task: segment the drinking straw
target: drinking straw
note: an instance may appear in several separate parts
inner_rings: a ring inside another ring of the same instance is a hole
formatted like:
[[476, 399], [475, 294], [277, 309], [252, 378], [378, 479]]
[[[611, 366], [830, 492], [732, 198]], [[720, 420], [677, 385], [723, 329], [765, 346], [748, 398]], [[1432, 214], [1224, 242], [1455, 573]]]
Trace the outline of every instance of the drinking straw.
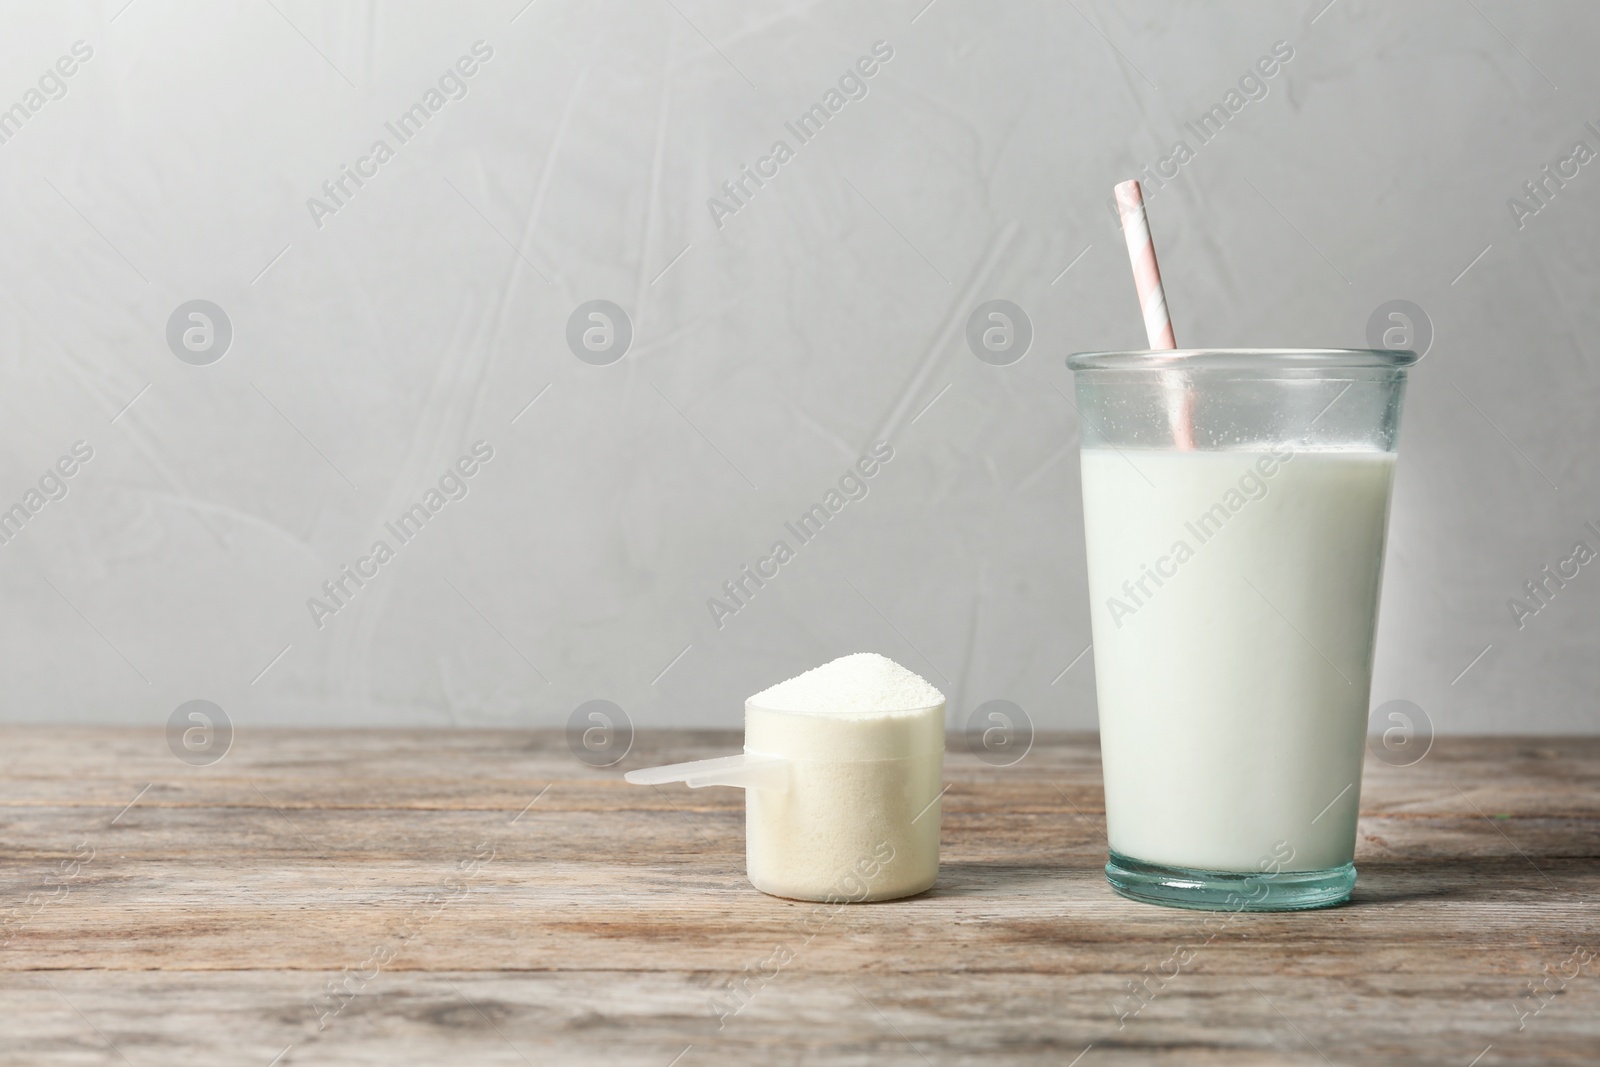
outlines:
[[[1150, 350], [1169, 350], [1177, 348], [1140, 186], [1136, 179], [1118, 183], [1114, 189]], [[1167, 387], [1167, 408], [1177, 448], [1194, 449], [1192, 418], [1193, 399], [1176, 375], [1163, 374]]]
[[1129, 255], [1150, 349], [1155, 350], [1175, 349], [1176, 345], [1142, 195], [1142, 190], [1138, 180], [1128, 180], [1116, 185], [1114, 190]]

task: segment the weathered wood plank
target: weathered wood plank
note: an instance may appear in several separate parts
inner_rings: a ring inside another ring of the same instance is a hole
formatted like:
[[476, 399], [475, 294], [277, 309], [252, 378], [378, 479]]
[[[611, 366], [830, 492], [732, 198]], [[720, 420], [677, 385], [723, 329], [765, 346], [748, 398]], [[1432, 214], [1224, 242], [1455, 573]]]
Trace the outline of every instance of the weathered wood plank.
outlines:
[[[1352, 906], [1314, 914], [1207, 916], [1136, 905], [1111, 895], [1099, 870], [1106, 850], [1097, 751], [1092, 736], [1041, 738], [1020, 765], [993, 769], [958, 751], [948, 758], [941, 879], [933, 891], [913, 900], [849, 907], [818, 920], [811, 907], [758, 895], [743, 878], [742, 801], [734, 790], [638, 789], [572, 758], [559, 732], [287, 731], [243, 735], [224, 762], [202, 769], [180, 764], [155, 731], [9, 728], [0, 732], [0, 899], [18, 908], [0, 935], [0, 1063], [269, 1063], [358, 1063], [597, 1062], [664, 1066], [692, 1043], [681, 1062], [904, 1063], [946, 1062], [1067, 1063], [1093, 1043], [1084, 1063], [1461, 1063], [1551, 1062], [1593, 1062], [1600, 1045], [1600, 957], [1536, 1000], [1528, 992], [1580, 949], [1600, 951], [1600, 739], [1445, 739], [1416, 767], [1368, 766], [1358, 859], [1361, 876]], [[736, 749], [734, 733], [643, 735], [623, 768]], [[714, 1003], [768, 964], [779, 945], [794, 956], [719, 1030]], [[1163, 981], [1180, 944], [1197, 948], [1193, 962]], [[352, 989], [348, 1002], [325, 995], [330, 979]]]
[[1600, 998], [1592, 988], [1562, 995], [1518, 1031], [1518, 1018], [1499, 981], [1466, 980], [1446, 992], [1435, 982], [1376, 975], [1359, 980], [1183, 975], [1119, 1030], [1104, 978], [1092, 975], [930, 975], [910, 984], [890, 974], [842, 978], [808, 971], [801, 957], [721, 1027], [711, 1005], [718, 976], [688, 972], [605, 975], [603, 982], [579, 973], [497, 975], [480, 973], [380, 974], [336, 1016], [320, 1016], [308, 1002], [327, 976], [279, 971], [215, 973], [151, 972], [124, 976], [85, 972], [0, 978], [0, 999], [9, 1008], [0, 1064], [123, 1063], [104, 1041], [110, 1041], [134, 1064], [266, 1064], [289, 1047], [280, 1064], [448, 1064], [595, 1063], [664, 1067], [691, 1044], [679, 1067], [691, 1064], [925, 1064], [930, 1061], [1065, 1065], [1092, 1044], [1080, 1067], [1096, 1064], [1465, 1064], [1492, 1045], [1484, 1063], [1593, 1064], [1594, 1017]]

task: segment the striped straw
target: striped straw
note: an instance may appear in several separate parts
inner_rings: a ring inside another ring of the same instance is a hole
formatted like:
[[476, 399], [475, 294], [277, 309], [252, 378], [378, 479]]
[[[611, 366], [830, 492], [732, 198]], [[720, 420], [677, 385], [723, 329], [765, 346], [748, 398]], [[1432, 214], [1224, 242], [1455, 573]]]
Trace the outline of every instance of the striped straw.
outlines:
[[[1114, 188], [1150, 350], [1175, 350], [1176, 344], [1139, 182], [1128, 179]], [[1179, 373], [1163, 371], [1161, 377], [1165, 387], [1165, 404], [1176, 447], [1185, 450], [1194, 450], [1193, 414], [1194, 396], [1185, 386]]]
[[1134, 179], [1117, 184], [1114, 190], [1135, 280], [1137, 295], [1140, 303], [1149, 345], [1152, 350], [1175, 349], [1176, 345], [1139, 182]]

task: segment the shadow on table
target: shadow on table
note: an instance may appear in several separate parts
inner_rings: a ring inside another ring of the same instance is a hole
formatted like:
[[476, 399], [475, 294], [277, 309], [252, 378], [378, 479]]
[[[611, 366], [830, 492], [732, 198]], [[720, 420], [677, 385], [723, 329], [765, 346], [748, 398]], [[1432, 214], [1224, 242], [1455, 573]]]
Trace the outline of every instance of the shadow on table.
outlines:
[[1002, 895], [1010, 891], [1052, 886], [1072, 889], [1074, 893], [1081, 892], [1085, 885], [1104, 884], [1103, 862], [1085, 864], [1080, 862], [1030, 865], [967, 861], [941, 862], [938, 880], [934, 887], [918, 898]]
[[[1537, 898], [1548, 899], [1552, 890], [1580, 894], [1584, 883], [1600, 878], [1600, 861], [1583, 858], [1548, 859], [1536, 866], [1523, 857], [1463, 858], [1421, 857], [1403, 862], [1367, 860], [1358, 864], [1358, 881], [1346, 908], [1415, 901], [1502, 902]], [[1086, 891], [1114, 896], [1105, 882], [1102, 863], [1077, 861], [1045, 864], [950, 861], [942, 862], [937, 885], [915, 899], [947, 897], [1004, 896], [1058, 888], [1064, 896], [1081, 897]]]
[[1600, 861], [1584, 858], [1569, 858], [1513, 856], [1461, 858], [1421, 857], [1403, 862], [1366, 860], [1357, 862], [1358, 879], [1348, 906], [1423, 900], [1446, 900], [1462, 903], [1549, 899], [1551, 892], [1581, 894], [1583, 885], [1600, 875]]

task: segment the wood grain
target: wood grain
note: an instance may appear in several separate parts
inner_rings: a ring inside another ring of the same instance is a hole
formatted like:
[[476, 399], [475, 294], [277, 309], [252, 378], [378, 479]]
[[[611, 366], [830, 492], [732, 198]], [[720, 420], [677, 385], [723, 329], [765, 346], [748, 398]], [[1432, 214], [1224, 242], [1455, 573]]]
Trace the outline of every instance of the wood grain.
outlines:
[[[1130, 903], [1108, 891], [1098, 754], [1093, 736], [1041, 737], [1020, 765], [994, 769], [954, 749], [948, 759], [940, 883], [921, 898], [825, 911], [757, 894], [743, 878], [742, 797], [736, 790], [628, 787], [622, 770], [737, 750], [736, 733], [664, 732], [643, 737], [620, 767], [596, 771], [571, 757], [560, 731], [244, 731], [221, 763], [198, 769], [175, 760], [158, 731], [11, 727], [0, 730], [0, 919], [0, 1064], [429, 1064], [608, 1063], [688, 1067], [711, 1063], [1002, 1063], [1345, 1064], [1593, 1063], [1600, 1060], [1600, 955], [1600, 886], [1600, 738], [1444, 738], [1412, 768], [1367, 767], [1353, 903], [1324, 913], [1207, 917]], [[1180, 945], [1195, 950], [1188, 967], [1171, 963]]]

